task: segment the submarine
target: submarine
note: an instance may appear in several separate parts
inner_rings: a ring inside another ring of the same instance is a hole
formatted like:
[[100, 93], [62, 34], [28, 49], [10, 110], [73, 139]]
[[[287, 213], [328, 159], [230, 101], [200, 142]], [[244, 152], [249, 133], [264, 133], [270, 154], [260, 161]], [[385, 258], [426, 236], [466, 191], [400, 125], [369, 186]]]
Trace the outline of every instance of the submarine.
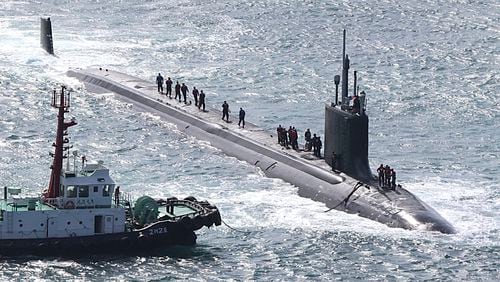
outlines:
[[[110, 92], [117, 94], [121, 98], [157, 115], [176, 125], [178, 129], [186, 134], [208, 142], [228, 155], [235, 157], [261, 169], [267, 177], [279, 178], [297, 187], [299, 195], [325, 204], [329, 210], [338, 210], [353, 214], [379, 222], [391, 227], [412, 230], [433, 231], [449, 234], [457, 233], [455, 228], [434, 209], [402, 186], [379, 185], [378, 177], [373, 174], [369, 166], [368, 157], [368, 116], [366, 112], [366, 95], [362, 91], [359, 96], [356, 90], [356, 72], [354, 72], [354, 95], [348, 96], [348, 82], [350, 61], [345, 52], [346, 33], [344, 29], [343, 36], [342, 61], [342, 76], [335, 75], [336, 95], [334, 102], [325, 104], [325, 117], [324, 156], [331, 156], [335, 153], [335, 158], [327, 157], [323, 159], [312, 155], [310, 151], [292, 150], [285, 150], [272, 135], [255, 125], [247, 122], [245, 128], [241, 129], [236, 125], [221, 120], [217, 110], [201, 111], [193, 105], [187, 105], [158, 94], [156, 85], [152, 82], [120, 72], [101, 67], [68, 70], [67, 75], [83, 82], [88, 91], [97, 93]], [[51, 22], [42, 20], [41, 46], [50, 54], [54, 53], [51, 34], [46, 33], [52, 30], [45, 26]], [[342, 80], [340, 98], [338, 91], [339, 82]]]

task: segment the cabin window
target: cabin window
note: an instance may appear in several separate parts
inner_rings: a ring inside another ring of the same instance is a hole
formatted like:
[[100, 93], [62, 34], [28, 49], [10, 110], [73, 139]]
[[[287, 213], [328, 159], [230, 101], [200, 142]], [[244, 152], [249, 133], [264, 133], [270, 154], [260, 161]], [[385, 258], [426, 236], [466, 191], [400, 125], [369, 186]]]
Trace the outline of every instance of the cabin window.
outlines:
[[78, 186], [78, 197], [82, 198], [83, 197], [89, 197], [89, 186]]
[[77, 192], [75, 186], [69, 185], [66, 188], [66, 197], [73, 198], [75, 198], [77, 196]]
[[111, 188], [110, 185], [104, 185], [103, 191], [103, 195], [104, 197], [108, 197], [110, 196], [110, 192]]
[[98, 186], [94, 186], [93, 189], [94, 193], [97, 193], [98, 191]]
[[60, 196], [64, 195], [64, 185], [61, 184], [59, 188], [59, 195], [62, 195]]

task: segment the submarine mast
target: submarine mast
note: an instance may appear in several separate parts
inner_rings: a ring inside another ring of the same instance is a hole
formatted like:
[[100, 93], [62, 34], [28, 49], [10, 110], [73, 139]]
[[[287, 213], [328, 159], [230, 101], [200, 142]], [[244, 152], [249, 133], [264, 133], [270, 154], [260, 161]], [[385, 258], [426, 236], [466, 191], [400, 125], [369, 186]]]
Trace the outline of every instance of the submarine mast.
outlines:
[[[351, 98], [348, 93], [348, 74], [350, 66], [350, 61], [346, 51], [346, 30], [343, 31], [342, 82], [340, 108], [336, 102], [325, 106], [325, 145], [324, 152], [325, 160], [331, 167], [333, 164], [333, 152], [336, 155], [335, 168], [355, 178], [365, 181], [373, 180], [373, 176], [370, 169], [368, 161], [368, 117], [365, 112], [364, 107], [364, 101], [361, 101], [358, 109], [350, 105]], [[356, 96], [356, 89], [354, 89], [353, 96]], [[361, 99], [357, 96], [356, 99]]]

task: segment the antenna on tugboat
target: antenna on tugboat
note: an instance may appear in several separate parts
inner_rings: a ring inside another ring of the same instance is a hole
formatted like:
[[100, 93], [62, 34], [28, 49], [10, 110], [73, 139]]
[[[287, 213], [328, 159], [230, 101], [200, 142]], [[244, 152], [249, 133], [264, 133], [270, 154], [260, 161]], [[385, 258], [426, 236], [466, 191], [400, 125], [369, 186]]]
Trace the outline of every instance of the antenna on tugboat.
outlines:
[[86, 158], [86, 156], [85, 155], [82, 155], [81, 160], [82, 166], [81, 164], [82, 170], [82, 172], [85, 166]]
[[73, 152], [73, 159], [74, 165], [73, 163], [74, 167], [74, 171], [75, 175], [77, 174], [76, 159], [78, 156], [78, 151], [76, 150], [74, 151]]
[[64, 147], [67, 148], [66, 159], [67, 159], [66, 164], [66, 172], [69, 172], [70, 168], [70, 164], [69, 159], [70, 161], [69, 155], [69, 151], [70, 147]]
[[70, 122], [65, 122], [65, 113], [69, 112], [70, 102], [70, 92], [65, 92], [66, 86], [62, 85], [60, 93], [54, 90], [51, 101], [51, 105], [58, 110], [57, 121], [56, 140], [53, 145], [55, 148], [53, 162], [51, 168], [52, 169], [48, 190], [48, 192], [43, 196], [47, 199], [51, 199], [59, 197], [61, 178], [63, 163], [63, 158], [69, 157], [63, 153], [68, 153], [68, 150], [72, 147], [63, 145], [69, 142], [69, 139], [64, 137], [68, 134], [67, 129], [72, 126], [77, 124], [73, 118]]

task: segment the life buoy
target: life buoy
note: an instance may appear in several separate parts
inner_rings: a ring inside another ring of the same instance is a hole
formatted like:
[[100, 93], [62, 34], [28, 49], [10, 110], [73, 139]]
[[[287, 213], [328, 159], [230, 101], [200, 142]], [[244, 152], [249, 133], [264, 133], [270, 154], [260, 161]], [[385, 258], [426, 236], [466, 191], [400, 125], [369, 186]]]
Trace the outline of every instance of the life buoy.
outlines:
[[70, 200], [71, 201], [67, 201], [64, 206], [65, 209], [74, 209], [75, 207], [75, 206], [74, 202]]

